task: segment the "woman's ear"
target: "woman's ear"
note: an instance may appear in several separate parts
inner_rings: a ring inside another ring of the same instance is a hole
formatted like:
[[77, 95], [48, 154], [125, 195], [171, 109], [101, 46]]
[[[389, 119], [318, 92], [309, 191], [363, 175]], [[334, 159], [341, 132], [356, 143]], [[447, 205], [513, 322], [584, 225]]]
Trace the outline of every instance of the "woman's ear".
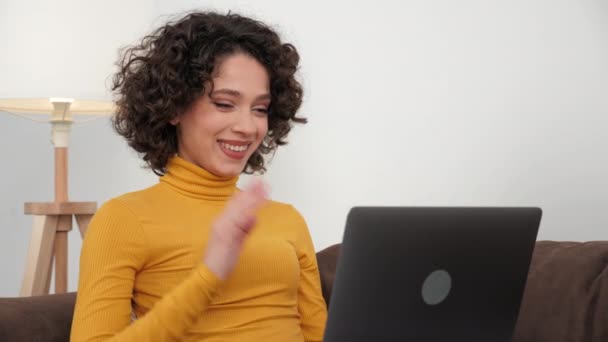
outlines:
[[170, 120], [170, 124], [175, 125], [173, 126], [177, 126], [179, 123], [179, 116], [178, 116], [174, 117], [174, 118]]

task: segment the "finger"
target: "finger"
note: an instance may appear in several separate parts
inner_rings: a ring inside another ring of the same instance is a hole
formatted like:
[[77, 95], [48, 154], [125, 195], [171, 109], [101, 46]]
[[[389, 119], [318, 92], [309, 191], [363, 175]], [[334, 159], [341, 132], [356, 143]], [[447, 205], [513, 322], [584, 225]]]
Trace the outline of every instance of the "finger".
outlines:
[[260, 181], [254, 181], [245, 188], [245, 190], [235, 195], [229, 204], [229, 211], [233, 214], [242, 214], [244, 213], [253, 214], [263, 206], [266, 201], [267, 193], [264, 184]]
[[255, 179], [249, 184], [245, 188], [245, 193], [252, 196], [254, 200], [263, 202], [264, 201], [265, 201], [268, 196], [267, 186], [261, 180]]
[[244, 215], [237, 215], [223, 216], [214, 222], [214, 236], [227, 243], [240, 242], [249, 234], [255, 225], [257, 220], [256, 215], [246, 214]]
[[266, 184], [262, 181], [258, 179], [252, 181], [246, 189], [250, 191], [257, 196], [261, 198], [266, 199], [268, 198], [268, 185]]
[[240, 212], [232, 211], [227, 215], [223, 218], [223, 222], [225, 222], [229, 225], [236, 226], [240, 231], [247, 232], [251, 230], [252, 226], [255, 222], [256, 217], [255, 214], [246, 212]]
[[244, 216], [242, 222], [237, 226], [243, 231], [244, 235], [245, 235], [249, 234], [253, 227], [254, 227], [257, 220], [256, 217], [252, 215], [253, 216]]

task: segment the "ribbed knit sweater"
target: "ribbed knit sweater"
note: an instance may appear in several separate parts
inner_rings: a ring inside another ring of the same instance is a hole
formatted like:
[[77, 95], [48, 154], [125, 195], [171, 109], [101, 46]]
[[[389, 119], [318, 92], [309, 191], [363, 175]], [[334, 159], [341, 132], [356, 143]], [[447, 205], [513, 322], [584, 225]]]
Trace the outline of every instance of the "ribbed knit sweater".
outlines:
[[106, 202], [95, 215], [88, 228], [81, 252], [78, 292], [70, 341], [278, 341], [321, 341], [326, 321], [326, 306], [320, 290], [320, 281], [314, 248], [305, 221], [291, 205], [270, 201], [258, 212], [256, 224], [243, 246], [237, 266], [226, 280], [221, 281], [202, 262], [213, 220], [221, 213], [228, 199], [237, 191], [237, 178], [220, 178], [178, 157], [173, 157], [169, 163], [167, 171], [158, 184], [144, 190], [126, 194]]

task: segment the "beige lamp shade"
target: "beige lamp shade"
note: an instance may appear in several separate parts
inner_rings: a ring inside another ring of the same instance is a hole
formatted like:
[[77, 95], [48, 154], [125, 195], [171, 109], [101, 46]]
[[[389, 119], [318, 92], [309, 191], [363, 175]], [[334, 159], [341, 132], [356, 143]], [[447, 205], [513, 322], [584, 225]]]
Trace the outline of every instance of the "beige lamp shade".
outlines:
[[116, 109], [115, 105], [111, 102], [107, 101], [78, 100], [67, 98], [11, 98], [9, 99], [0, 99], [0, 111], [17, 114], [42, 114], [51, 115], [53, 121], [71, 121], [73, 115], [108, 116], [112, 115]]
[[[33, 121], [46, 122], [50, 123], [52, 127], [51, 134], [51, 141], [55, 147], [67, 147], [69, 142], [69, 135], [71, 126], [74, 121], [72, 115], [86, 115], [95, 117], [110, 116], [115, 112], [116, 108], [112, 102], [104, 101], [78, 100], [67, 98], [12, 98], [10, 99], [0, 99], [0, 112], [6, 112], [14, 115], [26, 117]], [[27, 115], [49, 115], [48, 119], [38, 120], [28, 117]]]

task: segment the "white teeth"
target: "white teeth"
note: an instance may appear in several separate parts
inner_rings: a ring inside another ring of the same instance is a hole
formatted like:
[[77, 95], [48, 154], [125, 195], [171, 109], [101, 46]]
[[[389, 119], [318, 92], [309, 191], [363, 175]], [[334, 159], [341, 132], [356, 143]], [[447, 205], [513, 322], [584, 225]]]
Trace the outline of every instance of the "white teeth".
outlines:
[[242, 152], [246, 150], [248, 147], [248, 145], [238, 146], [232, 145], [225, 143], [221, 142], [223, 143], [220, 143], [223, 147], [232, 151], [238, 152]]

